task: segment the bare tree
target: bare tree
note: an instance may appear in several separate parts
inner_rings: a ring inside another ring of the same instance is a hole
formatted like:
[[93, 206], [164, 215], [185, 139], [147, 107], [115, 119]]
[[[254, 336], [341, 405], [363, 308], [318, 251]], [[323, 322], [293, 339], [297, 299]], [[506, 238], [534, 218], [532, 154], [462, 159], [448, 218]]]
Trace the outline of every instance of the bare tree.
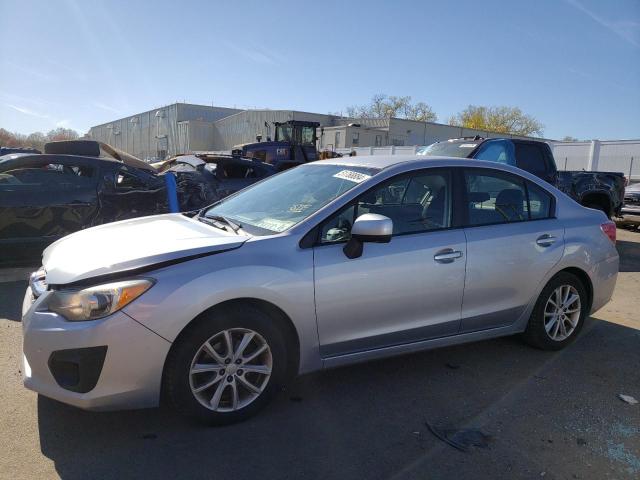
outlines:
[[430, 106], [424, 102], [420, 102], [413, 104], [410, 96], [404, 96], [400, 97], [394, 96], [388, 96], [384, 94], [377, 94], [372, 97], [370, 104], [355, 106], [351, 106], [347, 108], [347, 115], [356, 118], [389, 118], [393, 117], [421, 121], [427, 121], [432, 122], [437, 120], [437, 116]]
[[35, 148], [42, 151], [46, 142], [62, 140], [74, 140], [79, 138], [79, 134], [75, 130], [63, 128], [58, 128], [50, 131], [46, 134], [39, 132], [34, 132], [28, 135], [15, 132], [11, 132], [3, 128], [0, 128], [0, 146], [23, 148]]
[[58, 129], [52, 130], [47, 133], [47, 137], [48, 141], [74, 140], [79, 139], [79, 134], [75, 130], [59, 127]]

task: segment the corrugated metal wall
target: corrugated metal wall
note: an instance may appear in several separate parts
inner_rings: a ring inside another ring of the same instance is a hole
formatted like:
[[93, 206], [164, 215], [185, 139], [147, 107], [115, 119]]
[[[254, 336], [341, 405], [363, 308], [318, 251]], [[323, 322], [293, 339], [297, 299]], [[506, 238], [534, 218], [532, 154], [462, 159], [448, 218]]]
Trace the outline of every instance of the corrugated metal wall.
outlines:
[[[236, 145], [256, 141], [256, 135], [261, 134], [264, 141], [269, 135], [273, 140], [275, 133], [272, 124], [276, 122], [285, 122], [290, 120], [313, 121], [325, 126], [334, 124], [338, 117], [330, 115], [284, 110], [247, 110], [215, 122], [213, 144], [215, 150], [230, 150]], [[268, 130], [265, 126], [265, 122], [271, 126]]]
[[[164, 151], [167, 156], [185, 152], [183, 149], [192, 137], [185, 137], [179, 138], [179, 122], [191, 120], [197, 121], [212, 122], [242, 110], [178, 103], [162, 107], [93, 127], [89, 131], [89, 136], [93, 139], [104, 142], [148, 161], [158, 160]], [[201, 135], [204, 127], [196, 127], [195, 133], [198, 145], [203, 147], [204, 143]], [[208, 145], [213, 146], [212, 127], [209, 127], [209, 136]], [[183, 126], [181, 134], [186, 135], [190, 130], [189, 126]]]

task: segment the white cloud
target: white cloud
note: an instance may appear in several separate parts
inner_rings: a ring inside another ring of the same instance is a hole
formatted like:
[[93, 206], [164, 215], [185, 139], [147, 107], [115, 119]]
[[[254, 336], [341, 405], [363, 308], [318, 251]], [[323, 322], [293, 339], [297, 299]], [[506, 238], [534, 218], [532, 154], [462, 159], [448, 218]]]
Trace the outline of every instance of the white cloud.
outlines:
[[617, 21], [610, 21], [598, 15], [594, 12], [588, 9], [578, 0], [566, 0], [569, 4], [591, 18], [600, 25], [608, 29], [632, 45], [636, 47], [640, 48], [640, 22], [631, 20]]
[[21, 113], [26, 115], [44, 119], [49, 118], [49, 116], [29, 109], [25, 107], [13, 105], [14, 104], [7, 104], [5, 105]]
[[100, 102], [92, 102], [93, 106], [112, 113], [119, 114], [122, 112], [118, 109]]
[[276, 65], [284, 62], [285, 58], [276, 51], [271, 51], [261, 47], [253, 46], [249, 48], [244, 47], [225, 41], [224, 43], [226, 47], [254, 62], [259, 63], [272, 65]]

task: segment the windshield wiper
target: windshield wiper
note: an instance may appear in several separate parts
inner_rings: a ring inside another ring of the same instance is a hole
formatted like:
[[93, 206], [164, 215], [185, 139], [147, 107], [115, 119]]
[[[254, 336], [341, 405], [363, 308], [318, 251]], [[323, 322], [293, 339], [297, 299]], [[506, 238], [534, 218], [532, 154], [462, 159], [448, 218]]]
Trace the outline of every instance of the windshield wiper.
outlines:
[[205, 215], [206, 216], [199, 216], [198, 219], [204, 223], [211, 224], [209, 225], [221, 224], [226, 231], [228, 226], [234, 233], [238, 234], [238, 232], [242, 225], [237, 224], [225, 217], [220, 215], [213, 215], [209, 216]]

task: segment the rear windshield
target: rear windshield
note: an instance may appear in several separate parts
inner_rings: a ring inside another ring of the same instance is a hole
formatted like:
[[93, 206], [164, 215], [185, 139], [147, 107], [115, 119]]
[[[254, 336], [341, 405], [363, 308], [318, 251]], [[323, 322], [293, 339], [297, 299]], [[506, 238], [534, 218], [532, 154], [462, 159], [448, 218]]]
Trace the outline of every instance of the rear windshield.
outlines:
[[444, 142], [438, 142], [425, 147], [420, 147], [417, 151], [417, 155], [438, 156], [458, 157], [465, 158], [478, 146], [479, 142], [469, 141], [471, 142], [451, 142], [448, 141]]

